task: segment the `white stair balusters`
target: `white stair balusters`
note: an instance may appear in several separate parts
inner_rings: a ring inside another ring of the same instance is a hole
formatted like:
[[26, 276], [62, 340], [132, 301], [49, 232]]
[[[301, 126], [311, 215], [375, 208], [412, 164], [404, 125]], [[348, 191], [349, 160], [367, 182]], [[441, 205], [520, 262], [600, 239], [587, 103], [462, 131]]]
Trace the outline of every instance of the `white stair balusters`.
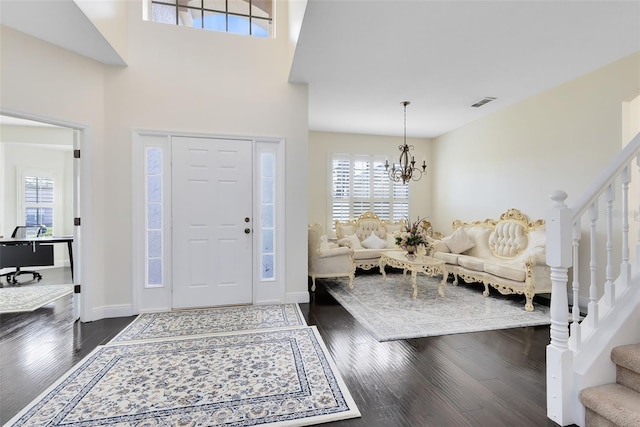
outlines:
[[[640, 223], [638, 227], [635, 258], [630, 260], [629, 232], [630, 228], [629, 189], [632, 183], [638, 190], [637, 198], [640, 204], [640, 185], [637, 181], [640, 174], [630, 175], [631, 162], [635, 160], [636, 166], [640, 173], [640, 134], [638, 134], [616, 157], [578, 201], [571, 206], [564, 205], [568, 195], [561, 190], [551, 193], [552, 206], [547, 212], [547, 263], [550, 267], [552, 281], [550, 343], [547, 347], [547, 417], [563, 426], [574, 424], [585, 426], [585, 410], [578, 398], [579, 391], [586, 387], [615, 381], [615, 374], [602, 367], [611, 362], [609, 357], [614, 341], [627, 340], [637, 335], [637, 322], [632, 321], [640, 303]], [[580, 284], [588, 279], [589, 283], [585, 317], [580, 321]], [[571, 326], [569, 328], [568, 271], [572, 274]], [[598, 201], [601, 197], [605, 205], [606, 218], [599, 224]], [[589, 244], [580, 246], [582, 233], [589, 234]], [[605, 258], [604, 271], [598, 264], [598, 252]], [[582, 270], [579, 260], [588, 261]]]

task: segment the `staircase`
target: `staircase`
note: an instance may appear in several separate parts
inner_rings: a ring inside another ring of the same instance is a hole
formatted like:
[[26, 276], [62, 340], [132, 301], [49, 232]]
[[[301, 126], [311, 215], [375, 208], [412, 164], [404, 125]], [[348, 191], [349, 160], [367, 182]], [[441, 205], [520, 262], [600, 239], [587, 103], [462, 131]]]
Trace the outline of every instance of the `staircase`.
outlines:
[[635, 427], [640, 426], [640, 344], [633, 344], [624, 346], [615, 347], [611, 353], [611, 359], [616, 366], [616, 383], [606, 384], [583, 389], [580, 393], [580, 400], [586, 408], [586, 426], [610, 426]]
[[640, 288], [640, 133], [627, 145], [580, 198], [570, 206], [565, 205], [567, 194], [561, 191], [551, 193], [552, 205], [545, 216], [547, 233], [546, 262], [550, 266], [552, 286], [550, 309], [551, 320], [550, 341], [546, 351], [547, 417], [561, 426], [640, 426], [640, 343]]

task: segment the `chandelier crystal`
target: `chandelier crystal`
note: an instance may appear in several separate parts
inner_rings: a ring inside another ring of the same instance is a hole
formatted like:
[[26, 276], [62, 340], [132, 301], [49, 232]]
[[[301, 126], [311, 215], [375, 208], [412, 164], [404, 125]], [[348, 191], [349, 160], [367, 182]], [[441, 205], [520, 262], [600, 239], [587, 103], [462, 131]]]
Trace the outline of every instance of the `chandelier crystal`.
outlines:
[[394, 182], [401, 182], [405, 184], [412, 180], [417, 181], [421, 179], [422, 175], [426, 173], [426, 164], [424, 160], [421, 166], [420, 166], [422, 170], [415, 168], [415, 160], [412, 154], [409, 162], [410, 153], [408, 152], [414, 150], [414, 145], [407, 145], [406, 138], [406, 107], [411, 103], [408, 101], [403, 101], [402, 104], [404, 108], [404, 145], [399, 146], [400, 153], [398, 166], [393, 162], [390, 166], [387, 159], [385, 162], [385, 169], [388, 173], [390, 180]]

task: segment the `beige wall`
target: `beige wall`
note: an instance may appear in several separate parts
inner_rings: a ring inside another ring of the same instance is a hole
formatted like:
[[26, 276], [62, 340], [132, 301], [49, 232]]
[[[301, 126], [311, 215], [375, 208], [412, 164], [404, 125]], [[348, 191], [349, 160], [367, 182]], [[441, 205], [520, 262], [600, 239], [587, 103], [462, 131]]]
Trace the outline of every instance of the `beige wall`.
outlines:
[[106, 66], [6, 28], [2, 27], [0, 55], [2, 64], [0, 104], [4, 110], [21, 111], [89, 126], [91, 130], [91, 154], [89, 159], [92, 177], [91, 206], [93, 220], [91, 234], [92, 276], [90, 282], [92, 299], [88, 302], [96, 317], [125, 315], [132, 305], [132, 243], [131, 142], [133, 129], [197, 132], [217, 134], [285, 137], [286, 141], [286, 278], [287, 294], [308, 297], [306, 273], [307, 172], [307, 88], [287, 83], [291, 51], [287, 34], [287, 2], [277, 2], [277, 39], [260, 39], [141, 21], [141, 1], [132, 1], [128, 4], [128, 68]]
[[[397, 147], [403, 144], [403, 137], [323, 132], [309, 132], [309, 158], [308, 162], [309, 180], [309, 223], [318, 223], [322, 225], [324, 230], [330, 230], [331, 224], [329, 199], [331, 188], [331, 184], [329, 172], [331, 153], [380, 155], [387, 157], [389, 162], [395, 161], [397, 163], [400, 152]], [[432, 164], [431, 143], [428, 139], [407, 138], [407, 143], [414, 146], [414, 156], [417, 163], [421, 163], [423, 158], [426, 160], [428, 173], [419, 181], [410, 183], [410, 215], [413, 220], [418, 216], [422, 218], [431, 218], [433, 214], [432, 210], [431, 187]]]
[[[496, 217], [510, 207], [519, 208], [532, 219], [543, 218], [551, 205], [549, 194], [555, 190], [564, 190], [568, 195], [567, 203], [570, 207], [589, 187], [620, 150], [623, 132], [627, 133], [624, 144], [629, 141], [628, 135], [639, 119], [631, 117], [636, 104], [632, 102], [640, 93], [640, 54], [635, 54], [501, 111], [437, 138], [434, 147], [434, 200], [438, 200], [433, 228], [446, 234], [451, 231], [451, 223], [455, 218], [469, 221]], [[586, 305], [589, 293], [589, 250], [580, 250], [580, 306]], [[606, 261], [605, 244], [600, 243], [595, 257], [600, 265], [597, 271], [596, 284], [598, 295], [602, 294]], [[604, 243], [606, 204], [601, 200], [598, 206], [600, 219], [596, 234], [599, 241]], [[589, 237], [587, 220], [582, 219], [583, 233], [581, 244], [588, 248]], [[619, 231], [620, 208], [616, 207], [614, 228]], [[622, 244], [615, 240], [613, 247], [614, 256], [619, 256]], [[631, 224], [631, 230], [637, 230], [637, 224]]]
[[518, 208], [533, 218], [542, 218], [550, 206], [549, 193], [560, 188], [569, 194], [568, 205], [579, 196], [619, 151], [622, 137], [622, 103], [632, 101], [640, 92], [640, 54], [636, 54], [538, 95], [437, 138], [434, 145], [433, 200], [438, 200], [433, 223], [440, 231], [450, 230], [453, 219], [473, 220], [494, 217], [512, 207]]

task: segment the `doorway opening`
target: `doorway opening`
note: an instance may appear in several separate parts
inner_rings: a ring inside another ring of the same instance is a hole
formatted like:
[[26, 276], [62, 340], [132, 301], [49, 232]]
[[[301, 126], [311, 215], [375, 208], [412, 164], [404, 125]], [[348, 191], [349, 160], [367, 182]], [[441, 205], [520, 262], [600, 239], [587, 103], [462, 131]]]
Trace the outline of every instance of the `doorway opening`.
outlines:
[[[88, 313], [88, 308], [81, 305], [81, 296], [86, 299], [88, 287], [80, 285], [86, 267], [80, 227], [75, 225], [85, 210], [81, 202], [88, 199], [81, 196], [82, 189], [90, 189], [80, 162], [81, 152], [88, 146], [87, 128], [80, 125], [28, 114], [0, 111], [0, 126], [2, 130], [0, 141], [0, 198], [5, 202], [0, 210], [0, 236], [9, 237], [16, 226], [37, 223], [46, 227], [45, 237], [59, 242], [52, 244], [54, 253], [52, 266], [42, 266], [34, 267], [43, 275], [44, 283], [73, 284], [73, 320], [92, 320]], [[83, 218], [83, 226], [91, 218]], [[25, 281], [24, 286], [33, 283]]]

